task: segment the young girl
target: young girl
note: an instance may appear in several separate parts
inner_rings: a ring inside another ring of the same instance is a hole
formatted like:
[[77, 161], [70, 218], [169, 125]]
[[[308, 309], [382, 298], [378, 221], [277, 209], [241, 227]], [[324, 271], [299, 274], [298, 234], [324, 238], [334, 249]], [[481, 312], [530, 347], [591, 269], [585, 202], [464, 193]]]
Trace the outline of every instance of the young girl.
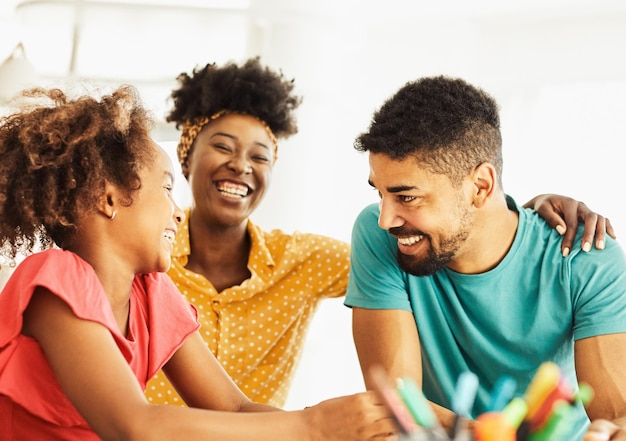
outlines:
[[[371, 392], [328, 400], [301, 411], [286, 412], [250, 401], [234, 384], [200, 338], [196, 312], [164, 273], [170, 266], [173, 240], [185, 215], [172, 199], [173, 167], [166, 153], [149, 138], [150, 120], [133, 88], [125, 86], [99, 98], [87, 96], [72, 99], [59, 90], [31, 90], [25, 98], [47, 99], [48, 103], [29, 106], [0, 120], [0, 251], [10, 259], [21, 253], [29, 254], [17, 268], [0, 295], [0, 428], [2, 439], [17, 440], [209, 440], [351, 440], [384, 439], [393, 436], [393, 422]], [[161, 367], [189, 407], [150, 405], [143, 394], [146, 383]]]

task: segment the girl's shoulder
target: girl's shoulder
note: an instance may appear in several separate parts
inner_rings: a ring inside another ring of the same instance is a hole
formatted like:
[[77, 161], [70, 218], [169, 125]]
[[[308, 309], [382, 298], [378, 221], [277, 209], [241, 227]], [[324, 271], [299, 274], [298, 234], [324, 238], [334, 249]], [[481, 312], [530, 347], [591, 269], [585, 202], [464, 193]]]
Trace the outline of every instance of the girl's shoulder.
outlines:
[[0, 296], [12, 298], [24, 307], [28, 304], [30, 298], [38, 287], [43, 287], [66, 302], [76, 313], [102, 307], [108, 300], [101, 284], [92, 266], [73, 252], [60, 249], [48, 249], [28, 256], [17, 266], [6, 283]]

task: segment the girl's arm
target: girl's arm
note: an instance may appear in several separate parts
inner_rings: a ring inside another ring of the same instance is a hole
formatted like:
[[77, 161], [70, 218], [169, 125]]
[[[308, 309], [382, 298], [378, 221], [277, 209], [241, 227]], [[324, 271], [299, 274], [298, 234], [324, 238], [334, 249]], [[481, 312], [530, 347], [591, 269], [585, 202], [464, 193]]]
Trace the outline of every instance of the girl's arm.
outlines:
[[[137, 380], [120, 352], [109, 331], [101, 324], [77, 318], [64, 301], [43, 288], [37, 288], [24, 315], [23, 333], [38, 341], [65, 394], [97, 434], [104, 440], [160, 440], [183, 439], [187, 441], [214, 439], [225, 441], [296, 439], [304, 441], [322, 439], [330, 441], [347, 440], [362, 441], [377, 437], [385, 440], [395, 429], [386, 410], [372, 393], [364, 393], [328, 400], [302, 411], [280, 412], [237, 412], [233, 410], [261, 410], [249, 402], [225, 375], [212, 365], [209, 373], [217, 375], [211, 381], [195, 372], [194, 364], [186, 368], [190, 354], [206, 359], [197, 346], [207, 347], [192, 337], [190, 346], [184, 346], [170, 367], [170, 375], [192, 400], [212, 406], [212, 411], [186, 407], [152, 405], [147, 402]], [[191, 380], [181, 381], [177, 376], [187, 374], [199, 381], [197, 394], [189, 393], [187, 383], [192, 384]], [[201, 394], [216, 394], [213, 398], [202, 399]]]
[[208, 349], [198, 332], [195, 332], [174, 355], [163, 368], [164, 373], [188, 406], [206, 409], [217, 409], [236, 412], [241, 411], [251, 412], [256, 411], [278, 411], [275, 407], [259, 403], [255, 403], [245, 396], [231, 379], [218, 361]]

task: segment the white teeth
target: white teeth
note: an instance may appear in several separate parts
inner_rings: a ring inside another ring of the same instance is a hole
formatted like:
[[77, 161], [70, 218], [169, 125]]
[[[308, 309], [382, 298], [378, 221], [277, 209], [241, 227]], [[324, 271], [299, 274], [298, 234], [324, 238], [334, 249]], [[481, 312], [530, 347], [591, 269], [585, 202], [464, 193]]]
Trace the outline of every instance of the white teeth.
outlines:
[[224, 195], [230, 197], [234, 197], [239, 198], [244, 197], [248, 195], [248, 187], [244, 185], [239, 185], [227, 182], [220, 182], [217, 186], [218, 191], [219, 191]]
[[220, 193], [225, 196], [227, 197], [234, 198], [242, 198], [246, 196], [247, 195], [235, 192], [232, 192], [220, 189]]
[[412, 245], [420, 241], [423, 237], [423, 236], [419, 235], [421, 236], [414, 236], [408, 237], [398, 238], [398, 242], [402, 245], [408, 245], [406, 246]]

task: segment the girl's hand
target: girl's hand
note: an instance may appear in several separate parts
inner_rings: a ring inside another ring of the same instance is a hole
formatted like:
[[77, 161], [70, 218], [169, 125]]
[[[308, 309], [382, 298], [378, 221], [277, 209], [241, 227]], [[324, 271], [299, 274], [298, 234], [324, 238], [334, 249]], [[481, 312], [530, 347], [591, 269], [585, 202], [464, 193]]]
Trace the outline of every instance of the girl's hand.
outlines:
[[305, 409], [310, 426], [311, 433], [319, 433], [319, 439], [330, 441], [349, 440], [357, 441], [376, 440], [398, 441], [397, 428], [390, 414], [373, 390], [366, 392], [327, 400], [316, 405]]
[[[626, 441], [626, 425], [622, 423], [621, 425], [617, 420], [615, 422], [603, 419], [599, 419], [592, 422], [583, 438], [583, 441]], [[624, 421], [624, 418], [620, 419]]]

